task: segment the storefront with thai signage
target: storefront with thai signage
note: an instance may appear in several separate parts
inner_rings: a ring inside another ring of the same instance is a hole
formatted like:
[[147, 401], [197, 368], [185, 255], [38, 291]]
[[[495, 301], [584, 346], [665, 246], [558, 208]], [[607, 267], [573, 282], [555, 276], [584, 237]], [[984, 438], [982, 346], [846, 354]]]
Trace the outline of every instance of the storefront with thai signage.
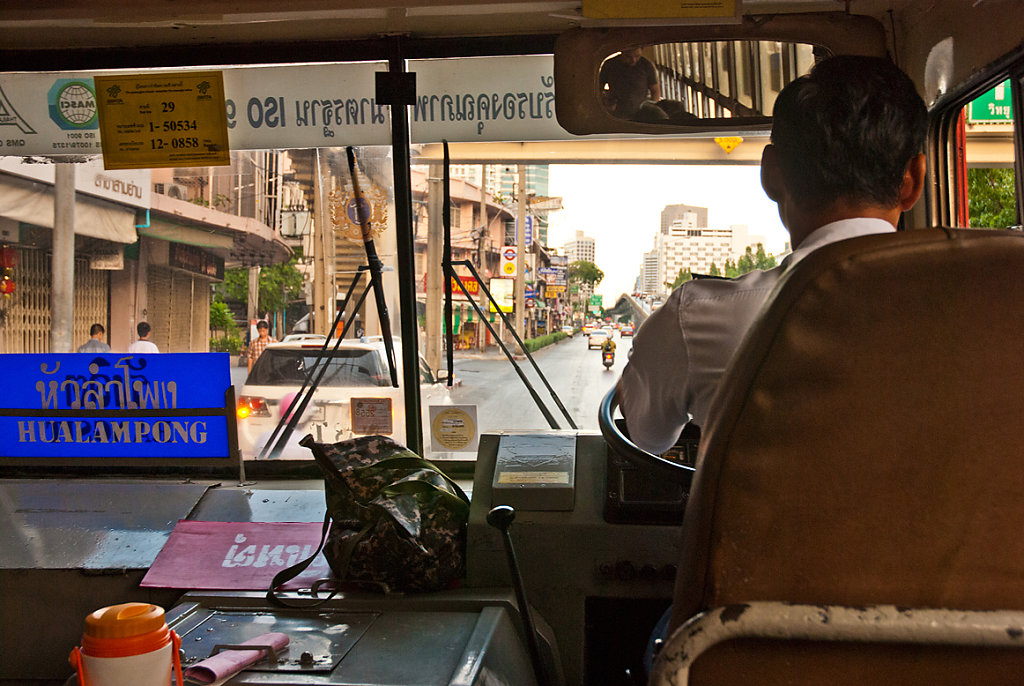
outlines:
[[[42, 353], [50, 351], [51, 340], [52, 234], [54, 218], [54, 164], [30, 164], [19, 158], [0, 158], [0, 265], [4, 278], [0, 296], [0, 353]], [[137, 210], [149, 205], [149, 171], [113, 172], [105, 170], [99, 160], [75, 164], [75, 251], [72, 338], [74, 348], [88, 340], [91, 325], [98, 322], [109, 329], [110, 291], [110, 273], [123, 268], [125, 245], [136, 242]]]

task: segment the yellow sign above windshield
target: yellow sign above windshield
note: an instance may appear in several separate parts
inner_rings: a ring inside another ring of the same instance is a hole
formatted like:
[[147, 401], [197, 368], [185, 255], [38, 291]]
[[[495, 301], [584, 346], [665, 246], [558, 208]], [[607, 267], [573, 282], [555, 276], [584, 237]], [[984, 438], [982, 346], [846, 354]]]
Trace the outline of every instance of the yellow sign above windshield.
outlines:
[[230, 165], [223, 80], [222, 72], [216, 71], [198, 72], [163, 72], [94, 77], [102, 149], [105, 169], [126, 169]]
[[633, 0], [583, 0], [582, 11], [584, 17], [596, 19], [612, 19], [669, 18], [724, 18], [737, 16], [740, 0], [650, 0], [640, 3]]

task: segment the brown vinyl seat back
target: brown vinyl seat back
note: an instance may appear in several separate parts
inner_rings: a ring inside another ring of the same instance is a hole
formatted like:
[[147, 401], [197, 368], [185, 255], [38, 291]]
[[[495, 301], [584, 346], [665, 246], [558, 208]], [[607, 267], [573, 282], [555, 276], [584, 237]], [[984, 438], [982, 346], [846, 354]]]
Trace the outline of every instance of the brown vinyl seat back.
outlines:
[[[672, 625], [707, 608], [760, 600], [859, 606], [870, 604], [959, 609], [1024, 609], [1024, 235], [1004, 231], [922, 230], [852, 239], [820, 248], [793, 267], [783, 278], [735, 356], [712, 406], [685, 519]], [[992, 651], [980, 658], [969, 650], [870, 647], [744, 640], [721, 645], [696, 661], [693, 684], [959, 684], [1024, 682], [1024, 652]]]

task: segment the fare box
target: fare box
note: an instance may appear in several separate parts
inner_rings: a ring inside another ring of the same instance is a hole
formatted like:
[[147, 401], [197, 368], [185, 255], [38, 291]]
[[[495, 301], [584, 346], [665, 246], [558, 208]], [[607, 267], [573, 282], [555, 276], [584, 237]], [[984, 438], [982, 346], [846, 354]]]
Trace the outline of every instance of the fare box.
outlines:
[[200, 166], [222, 166], [230, 164], [223, 78], [221, 71], [197, 71], [193, 72], [161, 72], [141, 74], [124, 74], [94, 77], [104, 169], [127, 169]]
[[576, 434], [550, 436], [505, 434], [500, 437], [492, 486], [492, 506], [506, 504], [523, 511], [571, 511], [574, 507], [575, 489]]

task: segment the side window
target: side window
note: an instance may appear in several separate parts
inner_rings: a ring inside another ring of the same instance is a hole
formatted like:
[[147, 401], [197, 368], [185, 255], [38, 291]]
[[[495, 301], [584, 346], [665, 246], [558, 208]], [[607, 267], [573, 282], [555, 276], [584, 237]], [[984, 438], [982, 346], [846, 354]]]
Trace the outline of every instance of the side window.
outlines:
[[1015, 122], [1014, 90], [1012, 79], [1007, 78], [973, 99], [963, 109], [956, 125], [958, 130], [955, 134], [962, 156], [956, 176], [955, 224], [962, 227], [1003, 229], [1021, 225], [1021, 216], [1016, 186]]

